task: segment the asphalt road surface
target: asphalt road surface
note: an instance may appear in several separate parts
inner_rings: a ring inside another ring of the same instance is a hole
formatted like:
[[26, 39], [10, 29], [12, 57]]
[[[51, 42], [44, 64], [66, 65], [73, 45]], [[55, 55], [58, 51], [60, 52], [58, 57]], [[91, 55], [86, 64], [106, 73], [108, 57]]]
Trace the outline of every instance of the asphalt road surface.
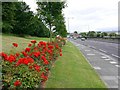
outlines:
[[[75, 39], [70, 39], [68, 40], [74, 44], [74, 45], [78, 47], [78, 48], [83, 54], [86, 59], [87, 59], [88, 63], [90, 63], [91, 67], [93, 67], [93, 69], [97, 72], [100, 77], [104, 82], [107, 87], [110, 88], [118, 88], [119, 84], [118, 86], [119, 83], [118, 82], [120, 78], [120, 76], [118, 74], [118, 69], [120, 66], [118, 63], [119, 58], [120, 58], [118, 54], [119, 48], [118, 49], [118, 44], [112, 43], [104, 42], [89, 40], [81, 41], [80, 39], [74, 40]], [[116, 89], [114, 90], [118, 90], [120, 89]]]
[[[120, 53], [120, 48], [117, 47], [120, 46], [120, 44], [117, 44], [117, 43], [108, 43], [109, 42], [93, 41], [93, 40], [88, 40], [87, 39], [85, 41], [81, 41], [81, 39], [74, 40], [75, 42], [85, 45], [94, 49], [98, 50], [99, 51], [103, 52], [104, 53], [113, 57], [113, 58], [117, 59], [117, 60], [120, 59], [119, 53]], [[119, 53], [118, 53], [119, 52]]]

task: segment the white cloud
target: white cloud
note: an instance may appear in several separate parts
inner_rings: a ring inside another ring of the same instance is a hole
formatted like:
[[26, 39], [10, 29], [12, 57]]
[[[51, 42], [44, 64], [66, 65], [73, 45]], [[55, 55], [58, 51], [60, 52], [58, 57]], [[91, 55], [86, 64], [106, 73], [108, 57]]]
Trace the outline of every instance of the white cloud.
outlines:
[[[116, 29], [118, 26], [118, 4], [119, 0], [68, 0], [67, 2], [68, 8], [67, 6], [64, 10], [65, 17], [67, 18], [70, 17], [74, 17], [74, 19], [69, 19], [69, 30], [70, 32], [74, 32], [76, 30], [79, 32], [89, 31], [93, 30], [97, 30], [101, 28], [101, 29], [103, 28], [107, 28], [105, 29], [109, 28], [109, 29], [111, 28]], [[67, 22], [68, 20], [66, 19], [66, 25], [68, 29], [68, 22]]]

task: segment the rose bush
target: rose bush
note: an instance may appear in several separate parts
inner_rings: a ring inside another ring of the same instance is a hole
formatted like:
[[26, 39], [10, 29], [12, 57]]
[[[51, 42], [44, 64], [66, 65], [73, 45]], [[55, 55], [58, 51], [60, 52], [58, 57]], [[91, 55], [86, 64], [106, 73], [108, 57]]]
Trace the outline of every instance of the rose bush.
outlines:
[[[56, 38], [54, 42], [47, 42], [41, 41], [38, 43], [34, 40], [31, 41], [31, 43], [29, 43], [27, 48], [24, 48], [26, 49], [20, 52], [21, 53], [16, 52], [9, 54], [9, 55], [3, 52], [0, 53], [1, 58], [2, 56], [2, 61], [0, 63], [2, 66], [2, 75], [3, 89], [13, 89], [28, 88], [26, 89], [33, 88], [40, 88], [40, 85], [45, 82], [48, 78], [48, 73], [50, 69], [51, 68], [53, 63], [54, 63], [58, 56], [62, 56], [62, 50], [61, 48], [64, 43], [61, 40], [61, 38]], [[16, 48], [19, 46], [17, 43], [13, 43], [13, 47]]]

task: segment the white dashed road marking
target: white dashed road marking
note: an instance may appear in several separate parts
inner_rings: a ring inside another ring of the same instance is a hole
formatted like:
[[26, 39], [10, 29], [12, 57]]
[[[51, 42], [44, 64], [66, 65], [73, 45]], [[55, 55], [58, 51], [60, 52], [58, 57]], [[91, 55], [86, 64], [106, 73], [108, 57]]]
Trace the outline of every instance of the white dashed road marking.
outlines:
[[91, 50], [85, 50], [86, 52]]
[[120, 65], [115, 65], [116, 67], [120, 67]]
[[86, 54], [90, 56], [96, 55], [94, 54]]
[[97, 70], [101, 70], [101, 68], [96, 66], [94, 67], [93, 68]]
[[114, 54], [111, 55], [118, 58], [120, 58], [120, 57]]
[[104, 59], [108, 58], [105, 56], [100, 57], [103, 59]]
[[116, 64], [118, 62], [110, 61], [111, 64]]

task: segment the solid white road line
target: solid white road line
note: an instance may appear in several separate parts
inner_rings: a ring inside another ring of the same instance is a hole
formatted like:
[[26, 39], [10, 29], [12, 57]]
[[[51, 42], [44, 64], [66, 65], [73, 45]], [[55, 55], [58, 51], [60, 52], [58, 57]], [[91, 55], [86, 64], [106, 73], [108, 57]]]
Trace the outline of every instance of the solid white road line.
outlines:
[[120, 58], [120, 57], [114, 54], [111, 55], [118, 58]]
[[107, 52], [101, 49], [98, 49], [101, 51], [107, 53]]

